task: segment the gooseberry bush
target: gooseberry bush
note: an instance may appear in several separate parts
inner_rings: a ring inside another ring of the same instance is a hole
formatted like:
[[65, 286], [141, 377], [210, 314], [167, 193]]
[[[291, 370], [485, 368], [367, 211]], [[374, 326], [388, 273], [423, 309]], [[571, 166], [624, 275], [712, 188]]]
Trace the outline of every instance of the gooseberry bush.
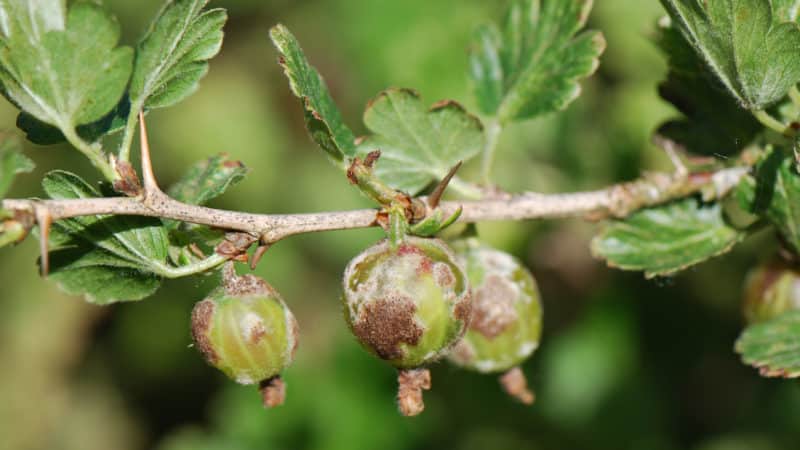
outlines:
[[[581, 94], [581, 81], [595, 73], [606, 45], [601, 31], [584, 30], [592, 0], [509, 0], [505, 20], [477, 27], [469, 53], [469, 74], [478, 110], [471, 112], [454, 100], [429, 101], [412, 89], [388, 88], [368, 103], [362, 119], [370, 134], [357, 138], [345, 122], [321, 74], [308, 62], [296, 37], [284, 26], [276, 25], [268, 32], [310, 135], [343, 180], [375, 203], [375, 209], [289, 214], [254, 214], [202, 206], [248, 175], [243, 163], [215, 155], [188, 168], [184, 177], [165, 191], [158, 185], [151, 162], [144, 119], [150, 111], [177, 105], [195, 91], [222, 44], [226, 13], [202, 0], [167, 0], [134, 48], [119, 45], [120, 28], [111, 14], [92, 1], [0, 0], [0, 84], [4, 97], [20, 110], [16, 124], [28, 140], [41, 146], [67, 142], [96, 168], [102, 181], [93, 184], [66, 170], [49, 171], [41, 182], [47, 199], [3, 199], [0, 214], [0, 246], [18, 243], [33, 233], [40, 241], [40, 273], [68, 293], [99, 305], [149, 298], [165, 280], [221, 272], [220, 286], [192, 310], [192, 337], [205, 359], [239, 383], [259, 385], [265, 407], [282, 404], [286, 388], [279, 374], [292, 362], [301, 335], [287, 301], [262, 278], [236, 272], [236, 262], [255, 267], [273, 244], [296, 234], [381, 226], [387, 237], [354, 257], [344, 270], [341, 295], [345, 323], [365, 349], [398, 369], [398, 409], [407, 416], [424, 410], [422, 392], [433, 387], [427, 366], [441, 360], [475, 372], [499, 374], [502, 388], [521, 402], [531, 404], [535, 397], [519, 366], [540, 346], [543, 312], [535, 276], [516, 258], [481, 241], [473, 223], [502, 220], [537, 220], [571, 217], [603, 222], [591, 244], [593, 254], [615, 268], [643, 272], [645, 277], [667, 277], [729, 251], [757, 230], [772, 227], [782, 248], [771, 263], [757, 268], [746, 278], [744, 312], [748, 323], [734, 349], [764, 376], [800, 377], [800, 90], [800, 1], [791, 0], [660, 0], [667, 14], [655, 26], [655, 39], [670, 64], [658, 93], [681, 113], [655, 130], [654, 139], [671, 160], [675, 169], [593, 191], [569, 193], [506, 192], [491, 171], [500, 134], [512, 123], [528, 121], [564, 110]], [[0, 144], [0, 198], [4, 197], [15, 176], [34, 169], [13, 133], [5, 133]], [[461, 164], [474, 164], [480, 176], [473, 180], [459, 175]], [[141, 157], [139, 170], [132, 165], [131, 151], [138, 131]]]

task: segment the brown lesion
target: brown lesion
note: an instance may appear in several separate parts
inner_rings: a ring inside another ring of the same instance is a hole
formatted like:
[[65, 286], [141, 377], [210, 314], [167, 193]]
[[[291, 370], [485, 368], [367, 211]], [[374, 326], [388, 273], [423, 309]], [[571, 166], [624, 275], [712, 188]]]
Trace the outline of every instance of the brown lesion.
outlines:
[[471, 328], [489, 339], [495, 338], [518, 320], [518, 314], [515, 308], [515, 302], [516, 292], [511, 283], [498, 275], [491, 275], [486, 277], [483, 284], [474, 294], [473, 310]]
[[191, 327], [193, 339], [199, 350], [211, 364], [215, 364], [219, 360], [219, 356], [214, 349], [208, 335], [211, 327], [212, 318], [215, 308], [214, 302], [210, 300], [204, 300], [196, 304], [192, 312], [191, 321]]
[[401, 358], [403, 354], [400, 344], [417, 345], [423, 333], [423, 329], [417, 324], [414, 318], [416, 306], [410, 298], [398, 296], [393, 298], [385, 298], [366, 303], [362, 308], [357, 319], [353, 324], [353, 331], [360, 341], [372, 348], [381, 359], [391, 360]]
[[472, 321], [474, 312], [473, 301], [473, 297], [471, 292], [467, 292], [455, 305], [453, 312], [454, 317], [458, 320], [463, 322], [469, 326]]

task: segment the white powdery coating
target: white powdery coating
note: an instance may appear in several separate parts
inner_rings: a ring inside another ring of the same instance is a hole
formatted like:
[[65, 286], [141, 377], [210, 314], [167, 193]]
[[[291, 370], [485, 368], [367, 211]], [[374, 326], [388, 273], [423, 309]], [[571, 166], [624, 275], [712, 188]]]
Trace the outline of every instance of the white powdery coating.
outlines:
[[255, 384], [255, 382], [252, 377], [246, 374], [239, 374], [238, 376], [237, 374], [236, 382], [243, 385], [250, 385]]
[[519, 347], [517, 355], [521, 358], [526, 358], [534, 352], [538, 348], [539, 344], [537, 341], [526, 341]]
[[240, 329], [243, 333], [243, 338], [248, 342], [252, 342], [257, 334], [263, 334], [268, 332], [263, 320], [254, 312], [247, 312], [240, 321]]

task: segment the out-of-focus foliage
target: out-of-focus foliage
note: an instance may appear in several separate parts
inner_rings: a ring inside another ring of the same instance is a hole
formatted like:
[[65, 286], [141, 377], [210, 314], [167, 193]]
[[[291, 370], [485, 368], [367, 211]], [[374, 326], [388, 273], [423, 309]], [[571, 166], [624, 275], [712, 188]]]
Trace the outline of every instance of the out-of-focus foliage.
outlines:
[[[256, 272], [280, 290], [300, 322], [301, 341], [296, 364], [286, 372], [287, 404], [264, 412], [255, 389], [228, 384], [190, 347], [189, 316], [193, 303], [208, 294], [212, 278], [169, 281], [147, 302], [98, 308], [65, 296], [37, 276], [35, 241], [0, 252], [0, 400], [0, 447], [19, 449], [355, 449], [561, 449], [792, 450], [800, 438], [800, 385], [791, 382], [761, 379], [730, 350], [741, 328], [739, 309], [742, 276], [758, 255], [773, 252], [769, 239], [757, 238], [721, 260], [713, 260], [672, 279], [643, 280], [640, 275], [609, 271], [589, 255], [587, 230], [571, 222], [488, 223], [478, 228], [490, 244], [515, 254], [530, 266], [540, 285], [546, 318], [541, 350], [524, 368], [539, 399], [528, 409], [506, 398], [494, 379], [436, 365], [424, 415], [412, 420], [400, 418], [393, 405], [395, 373], [366, 354], [346, 331], [339, 305], [340, 274], [349, 259], [378, 238], [381, 231], [347, 231], [295, 237], [271, 247]], [[266, 31], [280, 20], [300, 38], [307, 56], [324, 75], [346, 121], [357, 134], [364, 103], [389, 86], [414, 86], [425, 99], [452, 98], [477, 111], [466, 76], [472, 31], [480, 23], [502, 20], [499, 3], [474, 0], [218, 0], [211, 5], [229, 9], [225, 44], [196, 93], [174, 108], [152, 111], [148, 116], [156, 175], [168, 187], [196, 162], [223, 151], [246, 164], [252, 175], [209, 204], [239, 210], [284, 213], [372, 206], [324, 159], [305, 133], [302, 112], [289, 92]], [[656, 85], [666, 76], [666, 63], [652, 40], [662, 8], [656, 1], [598, 0], [587, 26], [603, 32], [609, 43], [597, 76], [583, 82], [584, 94], [562, 113], [511, 126], [501, 140], [494, 172], [498, 183], [508, 190], [532, 189], [553, 192], [592, 188], [635, 177], [644, 169], [668, 168], [666, 158], [648, 143], [653, 128], [678, 112], [657, 97]], [[26, 143], [39, 169], [34, 175], [17, 177], [9, 196], [45, 196], [38, 183], [44, 173], [59, 166], [89, 178], [96, 172], [71, 152], [51, 152]], [[134, 45], [162, 4], [161, 0], [105, 0], [106, 6], [118, 16], [123, 30], [122, 45]], [[16, 113], [5, 103], [0, 106], [2, 123], [13, 123]]]

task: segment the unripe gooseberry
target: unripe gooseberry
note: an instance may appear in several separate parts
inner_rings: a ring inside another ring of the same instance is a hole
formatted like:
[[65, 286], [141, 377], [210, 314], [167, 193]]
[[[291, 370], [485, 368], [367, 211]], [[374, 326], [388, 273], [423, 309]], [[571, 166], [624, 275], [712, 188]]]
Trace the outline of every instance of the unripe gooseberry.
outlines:
[[745, 279], [744, 292], [743, 313], [746, 320], [749, 324], [770, 320], [785, 312], [793, 310], [800, 310], [800, 269], [782, 260], [775, 260], [756, 267], [749, 272]]
[[449, 360], [459, 366], [482, 373], [506, 373], [501, 379], [504, 389], [525, 403], [533, 403], [533, 395], [526, 387], [524, 376], [517, 366], [526, 360], [538, 347], [541, 334], [542, 310], [537, 284], [531, 273], [512, 255], [482, 244], [473, 237], [455, 242], [454, 247], [459, 259], [465, 267], [473, 292], [473, 314], [472, 321], [464, 337], [448, 356]]
[[351, 260], [345, 271], [343, 281], [345, 318], [353, 333], [367, 350], [401, 369], [415, 368], [440, 358], [463, 336], [471, 314], [470, 290], [463, 270], [446, 244], [442, 240], [407, 236], [394, 249], [387, 240], [380, 241]]
[[292, 361], [298, 344], [298, 327], [295, 318], [277, 291], [265, 281], [253, 275], [236, 276], [231, 271], [225, 278], [224, 285], [195, 305], [192, 314], [192, 333], [195, 344], [208, 362], [238, 383], [247, 385], [259, 383], [266, 407], [282, 404], [284, 387], [279, 375]]

